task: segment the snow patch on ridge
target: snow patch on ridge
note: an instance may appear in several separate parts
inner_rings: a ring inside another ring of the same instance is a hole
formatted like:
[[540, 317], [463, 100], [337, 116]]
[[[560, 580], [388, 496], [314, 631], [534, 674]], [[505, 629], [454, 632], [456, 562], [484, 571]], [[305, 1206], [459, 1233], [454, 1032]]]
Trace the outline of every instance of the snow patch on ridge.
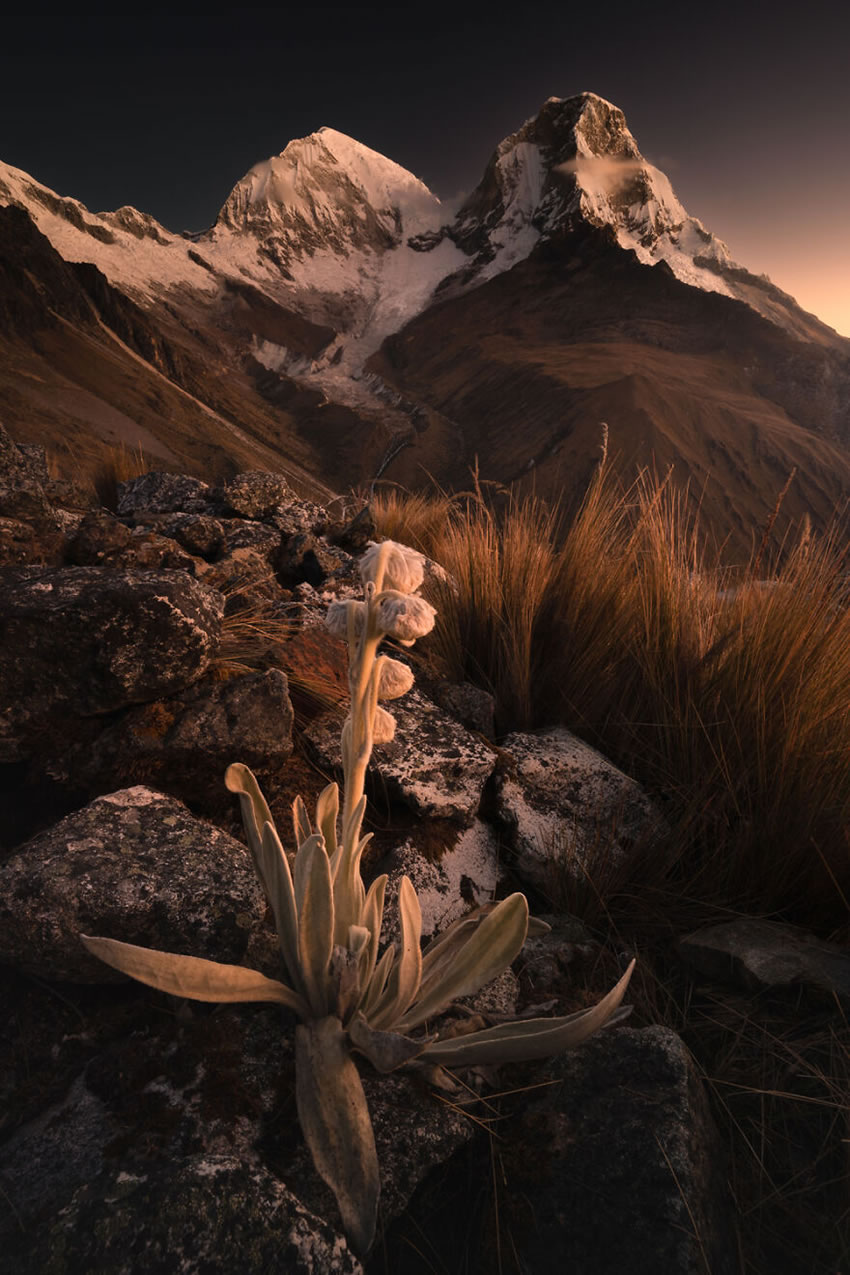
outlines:
[[124, 289], [130, 295], [150, 299], [178, 286], [187, 286], [203, 293], [215, 291], [217, 286], [208, 271], [191, 259], [189, 252], [192, 245], [184, 239], [169, 232], [152, 218], [129, 207], [110, 213], [92, 213], [78, 200], [57, 195], [22, 171], [0, 163], [0, 200], [25, 207], [41, 232], [67, 262], [89, 262], [100, 269], [110, 282]]

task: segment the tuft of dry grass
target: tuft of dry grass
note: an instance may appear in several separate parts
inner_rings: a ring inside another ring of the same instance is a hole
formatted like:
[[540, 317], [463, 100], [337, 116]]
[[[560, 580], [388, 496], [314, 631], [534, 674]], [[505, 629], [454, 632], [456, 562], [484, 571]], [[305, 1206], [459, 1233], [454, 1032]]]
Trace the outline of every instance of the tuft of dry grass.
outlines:
[[123, 443], [110, 449], [106, 455], [99, 461], [92, 476], [92, 486], [95, 496], [103, 507], [113, 512], [117, 511], [118, 497], [118, 484], [148, 472], [156, 466], [144, 454], [141, 444], [134, 450]]
[[[435, 599], [442, 621], [429, 642], [430, 657], [444, 676], [475, 681], [495, 694], [500, 731], [564, 723], [639, 780], [660, 800], [675, 829], [675, 854], [664, 857], [664, 872], [682, 893], [731, 906], [786, 913], [824, 932], [847, 921], [850, 896], [850, 618], [845, 549], [837, 530], [817, 539], [808, 528], [770, 560], [759, 546], [760, 576], [718, 567], [700, 540], [698, 524], [685, 513], [685, 499], [669, 479], [645, 474], [624, 490], [601, 468], [569, 526], [535, 497], [503, 501], [500, 508], [480, 497], [448, 506], [441, 492], [430, 520], [421, 495], [411, 504], [420, 546], [445, 567], [451, 579]], [[376, 505], [379, 530], [405, 538], [404, 497], [394, 495], [391, 524]]]

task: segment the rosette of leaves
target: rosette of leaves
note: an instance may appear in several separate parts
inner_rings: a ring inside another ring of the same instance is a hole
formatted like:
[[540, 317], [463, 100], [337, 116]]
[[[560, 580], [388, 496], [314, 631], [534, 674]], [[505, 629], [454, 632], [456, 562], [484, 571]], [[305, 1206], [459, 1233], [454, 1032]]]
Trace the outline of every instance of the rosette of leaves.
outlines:
[[295, 1031], [296, 1095], [299, 1120], [318, 1172], [335, 1193], [349, 1243], [358, 1254], [366, 1254], [374, 1239], [379, 1195], [379, 1169], [371, 1121], [354, 1053], [363, 1054], [380, 1074], [417, 1061], [454, 1068], [543, 1058], [576, 1045], [626, 1010], [619, 1009], [634, 962], [607, 996], [594, 1007], [563, 1017], [509, 1021], [462, 1036], [442, 1038], [425, 1030], [458, 998], [472, 994], [506, 969], [519, 954], [531, 926], [526, 897], [518, 893], [465, 915], [421, 950], [421, 908], [410, 880], [403, 876], [399, 892], [400, 940], [381, 951], [380, 940], [387, 876], [378, 876], [366, 890], [359, 865], [370, 834], [363, 835], [365, 774], [374, 742], [392, 737], [394, 720], [377, 702], [403, 695], [414, 682], [410, 668], [378, 651], [387, 635], [409, 645], [433, 627], [435, 610], [416, 593], [422, 581], [422, 556], [392, 541], [371, 547], [360, 563], [366, 598], [331, 604], [327, 626], [348, 639], [351, 706], [342, 731], [344, 802], [341, 812], [336, 783], [321, 792], [312, 819], [300, 797], [293, 803], [294, 858], [291, 866], [254, 773], [239, 763], [227, 768], [227, 788], [238, 794], [253, 862], [273, 908], [285, 977], [280, 981], [243, 967], [139, 947], [107, 938], [82, 937], [89, 951], [117, 969], [155, 988], [183, 997], [215, 1002], [264, 1001], [281, 1004], [299, 1016]]

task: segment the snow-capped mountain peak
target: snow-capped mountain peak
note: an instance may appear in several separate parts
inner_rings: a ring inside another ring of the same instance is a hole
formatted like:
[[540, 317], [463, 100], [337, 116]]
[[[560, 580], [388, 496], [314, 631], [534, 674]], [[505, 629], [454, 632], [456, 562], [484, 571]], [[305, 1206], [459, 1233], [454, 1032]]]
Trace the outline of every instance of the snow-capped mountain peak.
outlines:
[[566, 99], [550, 97], [537, 114], [498, 146], [483, 180], [458, 214], [457, 241], [476, 256], [481, 278], [491, 277], [526, 257], [539, 242], [571, 233], [579, 222], [611, 227], [622, 247], [634, 251], [646, 265], [664, 260], [681, 280], [702, 289], [734, 295], [720, 271], [733, 265], [727, 247], [685, 211], [666, 176], [644, 159], [620, 109], [595, 94], [585, 93]]
[[397, 164], [335, 129], [324, 127], [317, 132], [289, 143], [279, 155], [256, 165], [237, 184], [222, 209], [217, 224], [230, 229], [282, 236], [276, 247], [283, 257], [301, 256], [323, 246], [344, 250], [368, 246], [379, 252], [398, 245], [404, 238], [437, 228], [444, 215], [439, 201], [418, 178]]

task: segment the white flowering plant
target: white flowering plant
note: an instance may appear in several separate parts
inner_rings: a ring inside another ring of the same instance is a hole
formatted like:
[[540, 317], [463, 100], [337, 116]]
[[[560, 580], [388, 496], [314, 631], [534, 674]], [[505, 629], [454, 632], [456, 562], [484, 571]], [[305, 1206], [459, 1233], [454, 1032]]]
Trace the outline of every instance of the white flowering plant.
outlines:
[[381, 874], [366, 888], [359, 868], [370, 834], [363, 835], [366, 773], [374, 744], [392, 740], [396, 721], [379, 703], [405, 695], [415, 680], [407, 665], [379, 651], [386, 637], [409, 646], [432, 629], [436, 612], [418, 592], [423, 580], [423, 556], [389, 540], [370, 547], [359, 563], [365, 599], [334, 602], [328, 610], [327, 627], [348, 642], [350, 709], [342, 728], [343, 808], [335, 782], [321, 792], [312, 818], [300, 797], [292, 804], [295, 851], [292, 868], [257, 780], [245, 765], [232, 764], [224, 777], [228, 788], [238, 795], [252, 857], [274, 912], [286, 981], [239, 966], [139, 947], [108, 938], [82, 936], [88, 950], [111, 966], [155, 988], [184, 997], [213, 1002], [264, 1001], [285, 1005], [300, 1019], [295, 1031], [296, 1097], [299, 1120], [317, 1170], [335, 1194], [349, 1243], [361, 1256], [371, 1248], [376, 1228], [380, 1178], [372, 1125], [354, 1053], [363, 1054], [380, 1074], [417, 1061], [439, 1066], [459, 1067], [542, 1058], [576, 1045], [616, 1017], [635, 962], [597, 1006], [561, 1018], [516, 1019], [458, 1037], [427, 1032], [455, 999], [474, 993], [513, 963], [530, 931], [527, 899], [520, 892], [467, 914], [421, 949], [421, 907], [409, 878], [403, 876], [399, 890], [400, 940], [381, 951], [380, 941], [387, 876]]

